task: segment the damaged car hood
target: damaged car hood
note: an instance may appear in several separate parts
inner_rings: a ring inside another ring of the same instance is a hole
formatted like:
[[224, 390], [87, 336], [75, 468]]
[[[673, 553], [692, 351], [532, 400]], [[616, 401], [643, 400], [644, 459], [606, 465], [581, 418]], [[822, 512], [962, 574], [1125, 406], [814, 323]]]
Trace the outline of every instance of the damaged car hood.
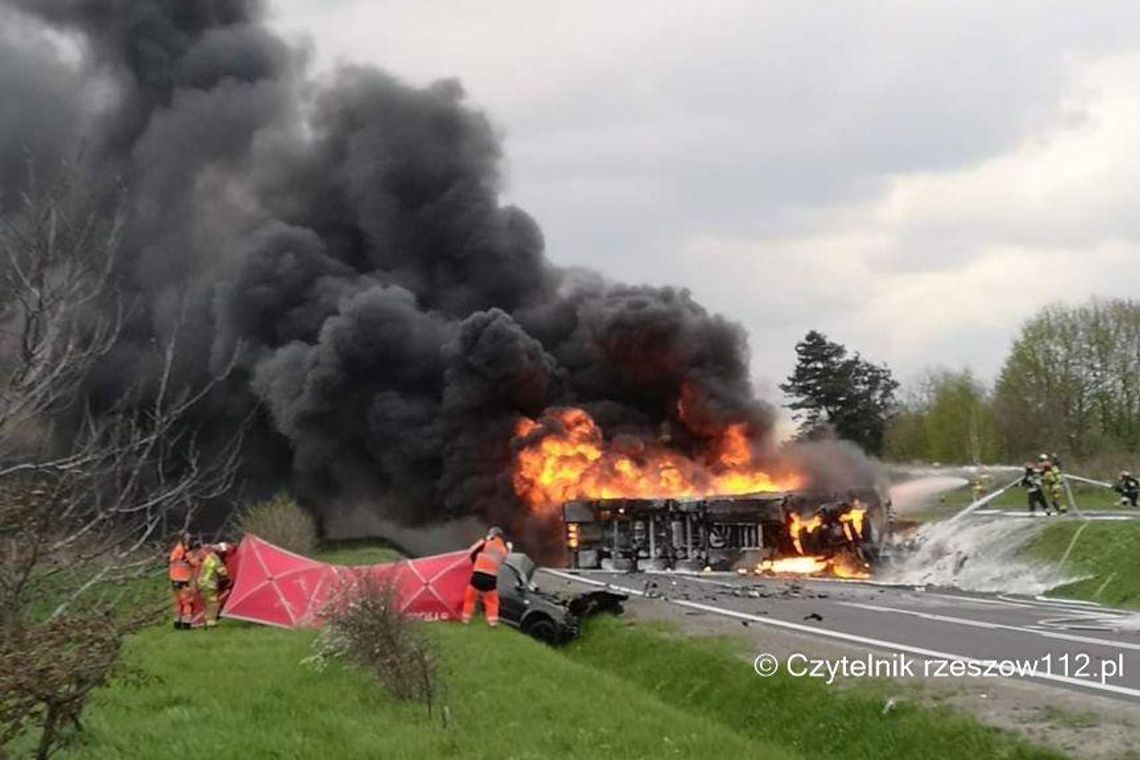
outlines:
[[623, 610], [623, 603], [628, 599], [628, 595], [607, 590], [592, 590], [569, 596], [550, 593], [539, 589], [533, 580], [537, 567], [530, 557], [521, 553], [511, 553], [505, 562], [524, 580], [527, 594], [532, 597], [537, 596], [563, 607], [576, 618], [583, 619], [601, 613], [621, 614]]

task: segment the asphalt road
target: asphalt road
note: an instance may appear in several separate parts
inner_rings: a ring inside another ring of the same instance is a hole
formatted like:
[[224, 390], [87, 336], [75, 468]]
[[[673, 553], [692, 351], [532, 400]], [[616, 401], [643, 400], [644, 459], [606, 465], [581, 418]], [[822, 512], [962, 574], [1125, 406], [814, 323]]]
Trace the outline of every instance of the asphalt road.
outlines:
[[928, 677], [954, 677], [953, 668], [975, 668], [974, 676], [1021, 678], [1140, 704], [1140, 628], [1137, 613], [1112, 609], [1089, 603], [1065, 602], [1039, 597], [976, 594], [952, 590], [878, 585], [872, 582], [762, 578], [724, 573], [627, 573], [543, 569], [538, 583], [546, 588], [570, 585], [607, 586], [630, 593], [632, 606], [640, 596], [658, 598], [692, 612], [711, 614], [860, 646], [884, 660], [910, 661]]

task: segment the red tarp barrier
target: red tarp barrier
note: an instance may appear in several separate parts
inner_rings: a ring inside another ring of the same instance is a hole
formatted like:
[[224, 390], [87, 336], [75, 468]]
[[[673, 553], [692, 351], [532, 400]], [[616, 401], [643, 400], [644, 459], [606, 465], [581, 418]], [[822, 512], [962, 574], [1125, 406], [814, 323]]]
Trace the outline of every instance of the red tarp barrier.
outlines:
[[399, 610], [405, 614], [425, 620], [460, 620], [463, 593], [470, 580], [473, 567], [467, 551], [451, 553], [410, 560], [403, 560], [396, 563], [392, 579]]
[[226, 617], [290, 628], [321, 625], [321, 613], [335, 592], [365, 574], [393, 584], [399, 609], [409, 615], [428, 620], [457, 620], [460, 616], [462, 593], [470, 578], [472, 566], [465, 551], [411, 560], [353, 568], [323, 563], [288, 552], [251, 535], [246, 535], [233, 554], [233, 588], [221, 615]]

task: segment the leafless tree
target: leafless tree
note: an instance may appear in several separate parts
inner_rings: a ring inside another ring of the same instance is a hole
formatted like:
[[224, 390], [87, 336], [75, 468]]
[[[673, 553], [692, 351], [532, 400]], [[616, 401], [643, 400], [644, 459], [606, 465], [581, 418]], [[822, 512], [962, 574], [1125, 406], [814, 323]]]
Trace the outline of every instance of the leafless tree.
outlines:
[[41, 196], [26, 198], [22, 208], [7, 216], [0, 215], [0, 462], [42, 455], [48, 442], [46, 420], [75, 403], [75, 394], [96, 363], [113, 347], [122, 323], [112, 279], [119, 237], [120, 215], [92, 208], [90, 200], [75, 197], [74, 182], [68, 182]]
[[[0, 218], [0, 747], [31, 726], [41, 729], [38, 757], [46, 757], [60, 745], [66, 722], [77, 723], [87, 694], [113, 675], [121, 637], [162, 610], [160, 594], [145, 604], [127, 603], [141, 576], [159, 571], [155, 541], [169, 530], [186, 526], [199, 504], [222, 498], [233, 486], [244, 428], [239, 425], [227, 442], [203, 450], [192, 417], [229, 370], [191, 388], [177, 382], [174, 375], [181, 323], [156, 342], [156, 369], [95, 411], [84, 400], [83, 388], [119, 339], [129, 308], [115, 285], [121, 215], [97, 205], [74, 174], [67, 181], [27, 200], [17, 213]], [[105, 654], [100, 658], [70, 658], [65, 655], [85, 648]], [[28, 667], [33, 661], [53, 664], [40, 672]]]

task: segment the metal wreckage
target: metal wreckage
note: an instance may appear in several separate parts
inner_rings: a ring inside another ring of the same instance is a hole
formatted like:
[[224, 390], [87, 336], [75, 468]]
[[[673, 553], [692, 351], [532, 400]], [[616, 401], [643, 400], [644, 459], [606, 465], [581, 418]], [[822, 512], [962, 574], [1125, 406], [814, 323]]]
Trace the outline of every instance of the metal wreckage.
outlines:
[[852, 578], [869, 577], [891, 528], [890, 501], [876, 489], [866, 488], [835, 493], [805, 492], [770, 492], [747, 495], [675, 499], [606, 499], [569, 501], [562, 507], [568, 563], [571, 568], [626, 571], [649, 570], [734, 570], [741, 573], [815, 575]]
[[[653, 499], [621, 498], [567, 501], [561, 508], [568, 568], [579, 570], [703, 572], [715, 570], [764, 575], [822, 576], [845, 578], [867, 578], [880, 558], [892, 524], [889, 498], [873, 487], [837, 492], [766, 492], [751, 495]], [[540, 591], [534, 583], [535, 564], [523, 554], [512, 554], [500, 576], [501, 613], [504, 621], [548, 643], [562, 643], [578, 635], [581, 619], [597, 612], [620, 612], [627, 595], [604, 590], [587, 592], [568, 600]]]

